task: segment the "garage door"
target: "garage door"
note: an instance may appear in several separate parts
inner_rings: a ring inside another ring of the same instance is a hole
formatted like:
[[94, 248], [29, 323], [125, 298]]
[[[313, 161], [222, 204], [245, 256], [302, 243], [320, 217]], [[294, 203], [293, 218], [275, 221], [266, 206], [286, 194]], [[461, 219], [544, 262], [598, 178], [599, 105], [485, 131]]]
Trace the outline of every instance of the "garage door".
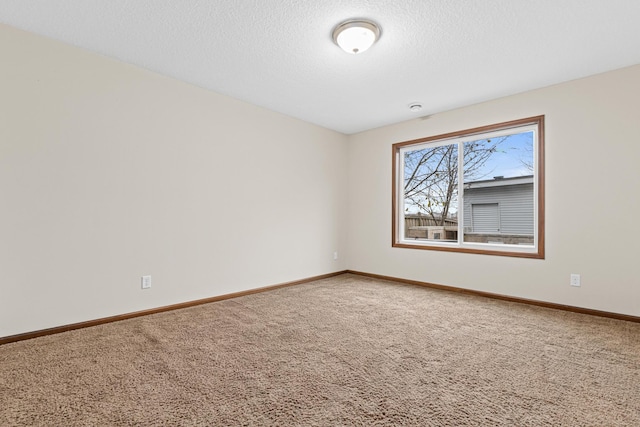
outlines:
[[498, 203], [493, 203], [489, 204], [472, 204], [472, 210], [473, 232], [490, 233], [499, 232], [500, 226], [499, 207]]

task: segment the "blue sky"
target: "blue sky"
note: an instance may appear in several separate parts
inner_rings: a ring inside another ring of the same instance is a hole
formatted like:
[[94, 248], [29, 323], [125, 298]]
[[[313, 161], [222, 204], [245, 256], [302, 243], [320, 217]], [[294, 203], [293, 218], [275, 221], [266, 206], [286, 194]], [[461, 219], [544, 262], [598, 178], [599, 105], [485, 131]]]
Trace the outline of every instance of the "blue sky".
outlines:
[[510, 135], [499, 144], [497, 152], [493, 153], [480, 170], [474, 180], [491, 179], [496, 176], [513, 177], [528, 175], [532, 175], [533, 171], [524, 164], [533, 165], [533, 132], [528, 131], [522, 133]]

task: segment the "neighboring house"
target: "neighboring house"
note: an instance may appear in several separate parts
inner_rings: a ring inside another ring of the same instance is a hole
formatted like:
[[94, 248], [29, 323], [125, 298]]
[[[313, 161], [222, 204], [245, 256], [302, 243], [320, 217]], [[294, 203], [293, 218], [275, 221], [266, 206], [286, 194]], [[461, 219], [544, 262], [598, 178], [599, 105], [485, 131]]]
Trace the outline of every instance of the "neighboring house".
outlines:
[[[519, 244], [534, 244], [534, 175], [506, 178], [498, 176], [488, 180], [465, 182], [464, 187], [464, 204], [463, 209], [464, 238], [466, 242]], [[431, 217], [423, 214], [409, 214], [405, 216], [406, 237], [411, 238], [437, 240], [456, 240], [458, 236], [458, 226], [456, 218], [446, 218], [443, 225], [438, 224]]]
[[498, 242], [520, 244], [533, 244], [534, 226], [534, 192], [533, 175], [509, 178], [499, 177], [489, 180], [466, 182], [464, 186], [464, 205], [463, 209], [465, 241], [480, 242]]

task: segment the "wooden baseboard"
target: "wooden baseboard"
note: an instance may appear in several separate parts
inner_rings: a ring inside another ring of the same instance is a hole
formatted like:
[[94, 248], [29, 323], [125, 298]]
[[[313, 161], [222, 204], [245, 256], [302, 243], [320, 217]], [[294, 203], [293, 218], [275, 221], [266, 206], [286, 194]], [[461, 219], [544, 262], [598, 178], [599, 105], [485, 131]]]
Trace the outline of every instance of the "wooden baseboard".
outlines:
[[66, 325], [30, 332], [0, 338], [0, 345], [64, 332], [148, 315], [220, 301], [224, 300], [306, 283], [348, 273], [361, 276], [436, 289], [519, 303], [572, 312], [633, 322], [640, 323], [640, 317], [547, 302], [516, 297], [437, 284], [363, 272], [351, 270], [345, 270], [337, 272], [316, 276], [294, 281], [223, 295], [135, 312]]
[[356, 275], [414, 285], [453, 292], [490, 298], [548, 308], [589, 315], [633, 322], [640, 323], [640, 317], [579, 307], [516, 297], [455, 287], [394, 277], [349, 270], [345, 272]]
[[4, 337], [0, 337], [0, 345], [64, 332], [73, 330], [95, 326], [128, 319], [179, 309], [186, 308], [219, 301], [273, 290], [280, 288], [297, 285], [344, 274], [347, 272], [346, 270], [307, 278], [299, 280], [258, 288], [202, 299], [145, 310], [76, 323]]

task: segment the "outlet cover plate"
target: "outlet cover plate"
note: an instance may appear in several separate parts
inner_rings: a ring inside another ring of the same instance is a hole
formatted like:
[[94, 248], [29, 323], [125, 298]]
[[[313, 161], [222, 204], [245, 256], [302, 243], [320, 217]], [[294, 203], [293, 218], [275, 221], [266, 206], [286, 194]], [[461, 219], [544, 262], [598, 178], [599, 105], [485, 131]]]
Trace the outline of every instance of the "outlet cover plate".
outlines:
[[149, 275], [145, 276], [142, 276], [141, 281], [141, 288], [143, 289], [147, 289], [151, 288], [151, 276]]
[[578, 274], [571, 274], [570, 277], [570, 285], [578, 287], [581, 286], [581, 276]]

